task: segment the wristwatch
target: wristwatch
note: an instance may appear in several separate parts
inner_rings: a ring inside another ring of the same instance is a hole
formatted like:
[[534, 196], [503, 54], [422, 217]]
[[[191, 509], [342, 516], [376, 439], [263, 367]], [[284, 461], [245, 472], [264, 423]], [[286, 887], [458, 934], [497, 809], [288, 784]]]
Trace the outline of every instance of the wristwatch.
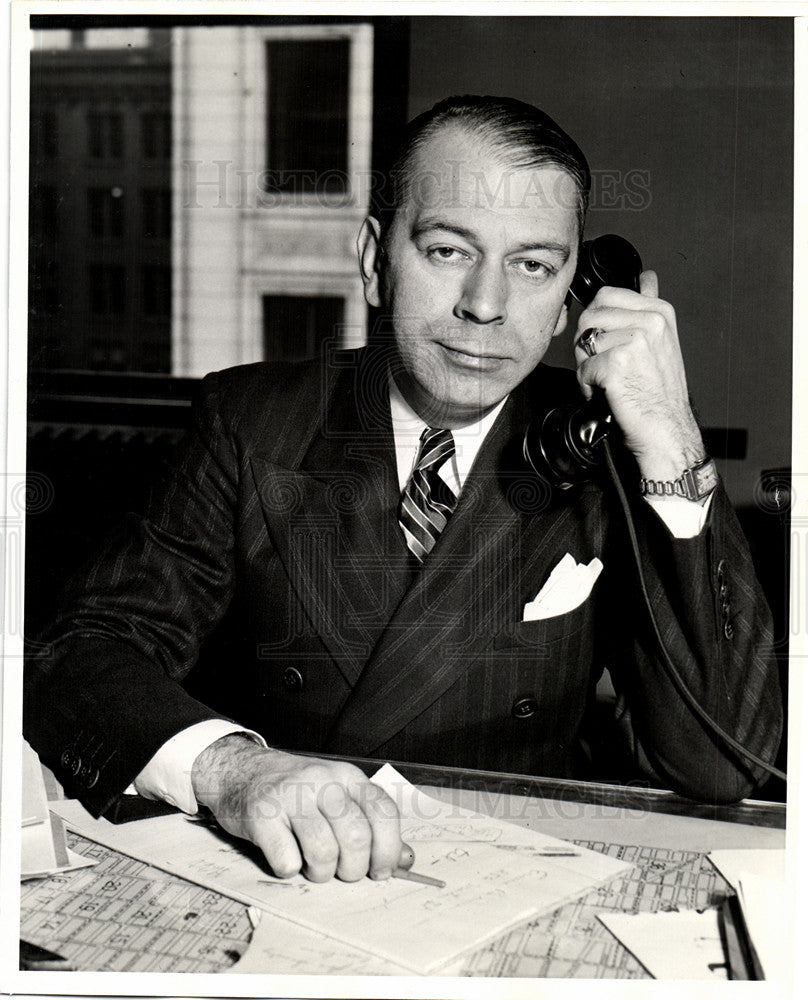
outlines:
[[674, 481], [662, 481], [640, 478], [640, 492], [642, 496], [681, 496], [691, 501], [699, 502], [705, 499], [716, 488], [718, 477], [715, 462], [708, 457], [694, 466], [684, 470], [681, 476]]

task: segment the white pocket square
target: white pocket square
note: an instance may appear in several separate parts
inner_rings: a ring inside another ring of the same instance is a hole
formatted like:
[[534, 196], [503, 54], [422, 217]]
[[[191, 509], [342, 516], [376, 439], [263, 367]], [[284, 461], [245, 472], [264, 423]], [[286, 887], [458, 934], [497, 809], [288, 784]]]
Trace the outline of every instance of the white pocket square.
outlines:
[[536, 597], [525, 605], [522, 620], [529, 621], [545, 619], [569, 612], [581, 605], [588, 597], [603, 567], [602, 562], [596, 556], [588, 564], [578, 563], [568, 552], [556, 566]]

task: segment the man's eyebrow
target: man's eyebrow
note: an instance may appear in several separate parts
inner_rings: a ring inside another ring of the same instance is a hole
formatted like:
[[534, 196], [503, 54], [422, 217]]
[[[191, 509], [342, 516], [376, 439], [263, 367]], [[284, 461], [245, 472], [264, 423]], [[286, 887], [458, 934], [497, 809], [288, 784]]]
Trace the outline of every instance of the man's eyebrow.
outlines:
[[416, 238], [428, 232], [435, 230], [440, 230], [452, 233], [472, 243], [477, 243], [477, 237], [475, 233], [465, 227], [451, 223], [439, 217], [429, 217], [414, 223], [411, 235]]
[[[478, 241], [478, 237], [473, 231], [438, 217], [429, 217], [415, 223], [412, 229], [412, 237], [416, 238], [434, 230], [439, 230], [448, 232], [458, 236], [475, 245]], [[534, 242], [523, 242], [513, 247], [508, 253], [517, 253], [547, 251], [557, 254], [566, 261], [572, 252], [569, 245], [551, 240], [541, 240]]]
[[535, 251], [548, 251], [557, 254], [565, 261], [569, 258], [571, 251], [569, 245], [550, 240], [544, 241], [528, 242], [517, 245], [509, 252], [516, 253], [527, 253]]

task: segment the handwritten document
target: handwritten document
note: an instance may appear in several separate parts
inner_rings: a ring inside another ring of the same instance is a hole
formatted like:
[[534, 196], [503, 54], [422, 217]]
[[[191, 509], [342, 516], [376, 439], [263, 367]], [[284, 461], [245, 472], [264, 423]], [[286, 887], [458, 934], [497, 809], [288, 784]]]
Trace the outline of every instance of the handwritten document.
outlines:
[[543, 857], [541, 851], [567, 849], [568, 843], [436, 800], [418, 790], [387, 764], [373, 779], [395, 800], [402, 817], [402, 835], [416, 850], [416, 870], [445, 881], [445, 889], [398, 880], [313, 884], [301, 876], [283, 881], [272, 876], [259, 852], [250, 845], [183, 815], [171, 815], [118, 826], [91, 817], [77, 802], [51, 804], [74, 830], [118, 851], [184, 877], [285, 920], [287, 936], [294, 932], [289, 922], [343, 942], [413, 972], [429, 974], [523, 921], [555, 908], [623, 872], [629, 864], [580, 847], [576, 856]]

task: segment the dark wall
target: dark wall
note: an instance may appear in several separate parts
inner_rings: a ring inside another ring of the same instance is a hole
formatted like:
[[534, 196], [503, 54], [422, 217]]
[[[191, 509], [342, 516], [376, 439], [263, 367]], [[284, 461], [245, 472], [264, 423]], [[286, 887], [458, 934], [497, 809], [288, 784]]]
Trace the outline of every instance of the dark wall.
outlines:
[[[748, 459], [724, 463], [723, 473], [736, 504], [752, 503], [761, 470], [790, 464], [790, 394], [791, 376], [793, 25], [790, 19], [575, 17], [415, 17], [411, 23], [409, 110], [413, 116], [450, 93], [504, 93], [539, 105], [559, 121], [584, 149], [595, 176], [593, 205], [586, 230], [589, 236], [615, 230], [630, 239], [660, 276], [660, 293], [676, 306], [691, 391], [704, 425], [748, 428]], [[549, 361], [570, 365], [571, 346], [556, 340]]]

